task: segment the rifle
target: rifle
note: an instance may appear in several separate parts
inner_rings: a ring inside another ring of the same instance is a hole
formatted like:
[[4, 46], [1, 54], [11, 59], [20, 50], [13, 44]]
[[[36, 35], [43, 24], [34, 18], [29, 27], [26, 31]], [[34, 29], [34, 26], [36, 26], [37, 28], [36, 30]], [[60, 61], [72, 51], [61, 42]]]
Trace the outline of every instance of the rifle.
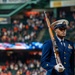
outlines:
[[45, 16], [48, 28], [50, 36], [52, 41], [54, 54], [55, 55], [55, 59], [57, 64], [60, 63], [61, 63], [60, 57], [59, 56], [58, 47], [56, 43], [56, 41], [54, 37], [54, 35], [52, 31], [52, 29], [50, 23], [50, 22], [45, 11], [44, 12]]

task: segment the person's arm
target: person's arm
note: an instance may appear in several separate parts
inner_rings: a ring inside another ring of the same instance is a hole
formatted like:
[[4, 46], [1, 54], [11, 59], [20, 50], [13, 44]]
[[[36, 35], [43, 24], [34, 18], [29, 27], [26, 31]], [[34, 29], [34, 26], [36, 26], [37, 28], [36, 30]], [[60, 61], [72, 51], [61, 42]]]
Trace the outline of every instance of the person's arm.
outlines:
[[50, 59], [52, 51], [52, 42], [50, 41], [48, 41], [44, 43], [42, 51], [41, 61], [41, 65], [44, 69], [48, 70], [52, 70], [54, 67], [55, 66], [50, 63], [51, 60]]

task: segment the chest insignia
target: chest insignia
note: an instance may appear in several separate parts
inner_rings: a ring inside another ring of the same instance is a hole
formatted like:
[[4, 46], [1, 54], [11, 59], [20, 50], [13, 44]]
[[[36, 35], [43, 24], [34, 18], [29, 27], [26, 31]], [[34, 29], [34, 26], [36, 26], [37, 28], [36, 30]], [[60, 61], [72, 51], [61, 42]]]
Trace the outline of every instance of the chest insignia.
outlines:
[[73, 48], [69, 43], [68, 47], [69, 49], [73, 49]]

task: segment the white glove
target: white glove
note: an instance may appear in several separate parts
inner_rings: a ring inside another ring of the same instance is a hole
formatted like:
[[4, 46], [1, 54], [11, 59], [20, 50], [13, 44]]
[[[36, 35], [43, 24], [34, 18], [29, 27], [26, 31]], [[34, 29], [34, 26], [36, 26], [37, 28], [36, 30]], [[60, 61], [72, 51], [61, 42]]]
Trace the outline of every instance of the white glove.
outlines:
[[59, 72], [63, 72], [65, 70], [64, 66], [60, 63], [56, 65], [55, 64], [54, 69], [57, 70]]

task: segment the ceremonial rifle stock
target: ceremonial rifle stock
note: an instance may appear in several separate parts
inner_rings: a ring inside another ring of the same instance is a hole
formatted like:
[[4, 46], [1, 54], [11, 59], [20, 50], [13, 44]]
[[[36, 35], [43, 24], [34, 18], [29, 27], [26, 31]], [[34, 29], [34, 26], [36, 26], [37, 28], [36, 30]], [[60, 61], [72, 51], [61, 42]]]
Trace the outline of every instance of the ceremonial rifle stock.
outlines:
[[56, 43], [56, 41], [54, 37], [50, 23], [50, 22], [47, 16], [46, 12], [44, 12], [47, 24], [49, 31], [50, 36], [52, 41], [54, 54], [55, 56], [56, 61], [57, 65], [59, 63], [61, 63], [60, 57], [59, 56], [58, 47]]

